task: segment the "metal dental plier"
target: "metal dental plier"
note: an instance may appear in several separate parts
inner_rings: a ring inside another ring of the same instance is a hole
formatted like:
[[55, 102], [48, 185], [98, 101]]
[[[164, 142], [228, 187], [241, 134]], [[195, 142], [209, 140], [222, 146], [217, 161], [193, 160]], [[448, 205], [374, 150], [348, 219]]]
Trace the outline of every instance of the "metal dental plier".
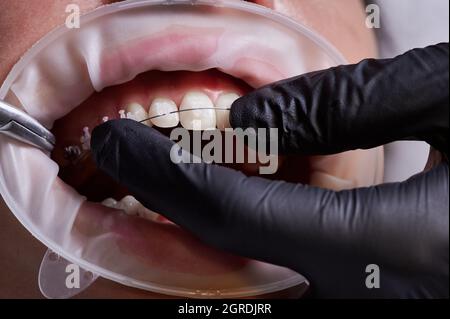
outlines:
[[46, 128], [36, 120], [26, 113], [11, 105], [1, 100], [0, 101], [0, 134], [4, 134], [21, 141], [49, 152], [53, 150], [55, 143], [55, 136]]

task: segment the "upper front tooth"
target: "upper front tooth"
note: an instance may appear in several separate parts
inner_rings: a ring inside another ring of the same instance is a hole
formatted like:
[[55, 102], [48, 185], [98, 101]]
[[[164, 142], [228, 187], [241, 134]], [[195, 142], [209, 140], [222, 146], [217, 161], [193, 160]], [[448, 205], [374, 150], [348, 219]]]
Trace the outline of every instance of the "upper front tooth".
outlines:
[[[179, 122], [179, 116], [177, 112], [177, 106], [173, 100], [165, 98], [157, 98], [153, 100], [148, 113], [149, 117], [159, 116], [150, 120], [156, 126], [165, 128], [172, 127], [176, 127]], [[176, 113], [170, 113], [174, 111]]]
[[148, 114], [142, 106], [138, 103], [132, 102], [134, 103], [129, 103], [126, 107], [127, 114], [131, 114], [132, 118], [132, 119], [147, 125], [151, 125], [149, 121], [143, 121], [148, 118]]
[[231, 127], [229, 119], [230, 111], [228, 110], [221, 110], [224, 109], [229, 109], [234, 101], [238, 99], [240, 97], [238, 94], [234, 93], [224, 93], [220, 94], [216, 101], [215, 105], [217, 109], [216, 110], [216, 116], [217, 126], [220, 130], [224, 130], [225, 128], [229, 128]]
[[[215, 129], [216, 125], [216, 116], [213, 103], [209, 97], [205, 94], [201, 92], [195, 91], [191, 91], [186, 94], [183, 99], [180, 106], [180, 121], [182, 126], [187, 129], [192, 130], [196, 129], [201, 130], [206, 130]], [[190, 109], [196, 109], [194, 110], [188, 110]]]

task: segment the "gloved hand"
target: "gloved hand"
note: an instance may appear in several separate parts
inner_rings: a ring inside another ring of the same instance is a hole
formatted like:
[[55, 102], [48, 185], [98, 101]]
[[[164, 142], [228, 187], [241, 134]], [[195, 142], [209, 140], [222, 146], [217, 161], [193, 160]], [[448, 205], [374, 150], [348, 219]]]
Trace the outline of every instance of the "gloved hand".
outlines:
[[[246, 176], [240, 172], [215, 165], [203, 164], [175, 164], [168, 158], [173, 142], [153, 129], [129, 120], [106, 122], [93, 131], [91, 145], [97, 165], [123, 185], [145, 206], [159, 212], [213, 246], [241, 255], [292, 268], [309, 278], [313, 295], [320, 297], [449, 297], [449, 162], [442, 162], [429, 171], [412, 177], [404, 182], [336, 192], [309, 186]], [[315, 154], [328, 154], [361, 148], [370, 148], [400, 139], [423, 139], [448, 157], [449, 109], [449, 90], [448, 43], [421, 49], [416, 49], [393, 59], [377, 60], [369, 59], [354, 65], [341, 66], [296, 77], [261, 88], [237, 100], [232, 106], [230, 118], [233, 127], [279, 127], [280, 153]], [[367, 264], [377, 264], [380, 270], [380, 289], [368, 289], [365, 284]]]

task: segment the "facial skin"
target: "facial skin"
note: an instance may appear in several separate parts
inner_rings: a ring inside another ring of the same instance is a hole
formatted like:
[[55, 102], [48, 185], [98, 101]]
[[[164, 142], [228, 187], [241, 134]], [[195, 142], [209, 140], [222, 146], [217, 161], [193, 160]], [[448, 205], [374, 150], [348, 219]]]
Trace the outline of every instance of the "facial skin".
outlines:
[[[271, 1], [263, 0], [258, 2], [300, 21], [318, 32], [344, 54], [345, 58], [352, 63], [368, 57], [374, 57], [376, 53], [374, 37], [370, 30], [365, 27], [364, 20], [364, 8], [359, 0], [332, 1], [328, 0], [280, 0]], [[0, 83], [4, 80], [11, 68], [26, 51], [39, 39], [55, 27], [64, 23], [67, 15], [65, 11], [66, 5], [70, 3], [77, 3], [80, 7], [83, 14], [95, 8], [116, 1], [80, 0], [28, 0], [6, 1], [0, 1]], [[37, 286], [38, 269], [46, 248], [31, 236], [2, 203], [0, 203], [0, 239], [3, 244], [0, 249], [0, 267], [1, 271], [0, 280], [0, 298], [13, 297], [42, 297]], [[156, 298], [161, 296], [147, 292], [122, 286], [107, 280], [100, 279], [78, 297], [84, 298], [107, 297], [134, 298]]]

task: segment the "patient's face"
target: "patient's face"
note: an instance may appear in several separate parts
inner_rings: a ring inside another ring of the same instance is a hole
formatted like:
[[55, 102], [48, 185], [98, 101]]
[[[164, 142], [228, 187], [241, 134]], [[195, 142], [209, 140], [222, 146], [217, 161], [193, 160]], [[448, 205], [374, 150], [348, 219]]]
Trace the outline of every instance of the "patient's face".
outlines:
[[[260, 0], [255, 2], [290, 16], [318, 32], [341, 52], [349, 62], [356, 62], [364, 58], [375, 56], [376, 49], [372, 32], [365, 27], [365, 17], [362, 1], [356, 0], [335, 1], [325, 0]], [[34, 43], [52, 29], [64, 23], [66, 17], [65, 8], [68, 3], [77, 3], [83, 12], [87, 12], [100, 6], [114, 1], [84, 0], [75, 1], [71, 0], [25, 0], [13, 1], [0, 1], [0, 81], [4, 80], [11, 68], [26, 51]], [[30, 287], [30, 281], [33, 285], [37, 280], [36, 271], [43, 254], [44, 248], [28, 235], [17, 221], [8, 216], [0, 226], [1, 233], [6, 236], [3, 244], [10, 238], [17, 238], [8, 248], [0, 248], [0, 267], [6, 271], [22, 273], [12, 280], [8, 279], [0, 283], [6, 289], [17, 287], [15, 291], [24, 291], [21, 296], [32, 296], [36, 291], [36, 287]], [[372, 172], [366, 176], [368, 165], [370, 170], [377, 165], [381, 152], [354, 151], [332, 157], [310, 159], [312, 167], [316, 166], [318, 173], [308, 180], [309, 184], [336, 189], [366, 185], [379, 181], [381, 177]], [[134, 297], [155, 296], [149, 293], [122, 287], [106, 281], [99, 281], [84, 293], [84, 297], [96, 296], [103, 297], [107, 296]], [[190, 242], [190, 236], [177, 230], [168, 237], [173, 236], [173, 251], [177, 249], [177, 241]], [[214, 253], [195, 241], [199, 254]], [[166, 229], [153, 225], [149, 229], [153, 232], [166, 232]], [[151, 74], [150, 77], [159, 77], [161, 84], [166, 75]], [[233, 87], [233, 82], [225, 79], [221, 83]], [[103, 211], [96, 211], [89, 217], [103, 215]], [[81, 219], [79, 223], [88, 225], [90, 221]], [[6, 209], [1, 208], [1, 215], [8, 215]], [[20, 250], [27, 252], [22, 254], [12, 253]], [[216, 265], [204, 265], [212, 270]], [[215, 77], [213, 72], [204, 77]], [[157, 90], [164, 90], [163, 83]], [[135, 228], [143, 230], [140, 225]], [[195, 254], [189, 257], [195, 258]]]

